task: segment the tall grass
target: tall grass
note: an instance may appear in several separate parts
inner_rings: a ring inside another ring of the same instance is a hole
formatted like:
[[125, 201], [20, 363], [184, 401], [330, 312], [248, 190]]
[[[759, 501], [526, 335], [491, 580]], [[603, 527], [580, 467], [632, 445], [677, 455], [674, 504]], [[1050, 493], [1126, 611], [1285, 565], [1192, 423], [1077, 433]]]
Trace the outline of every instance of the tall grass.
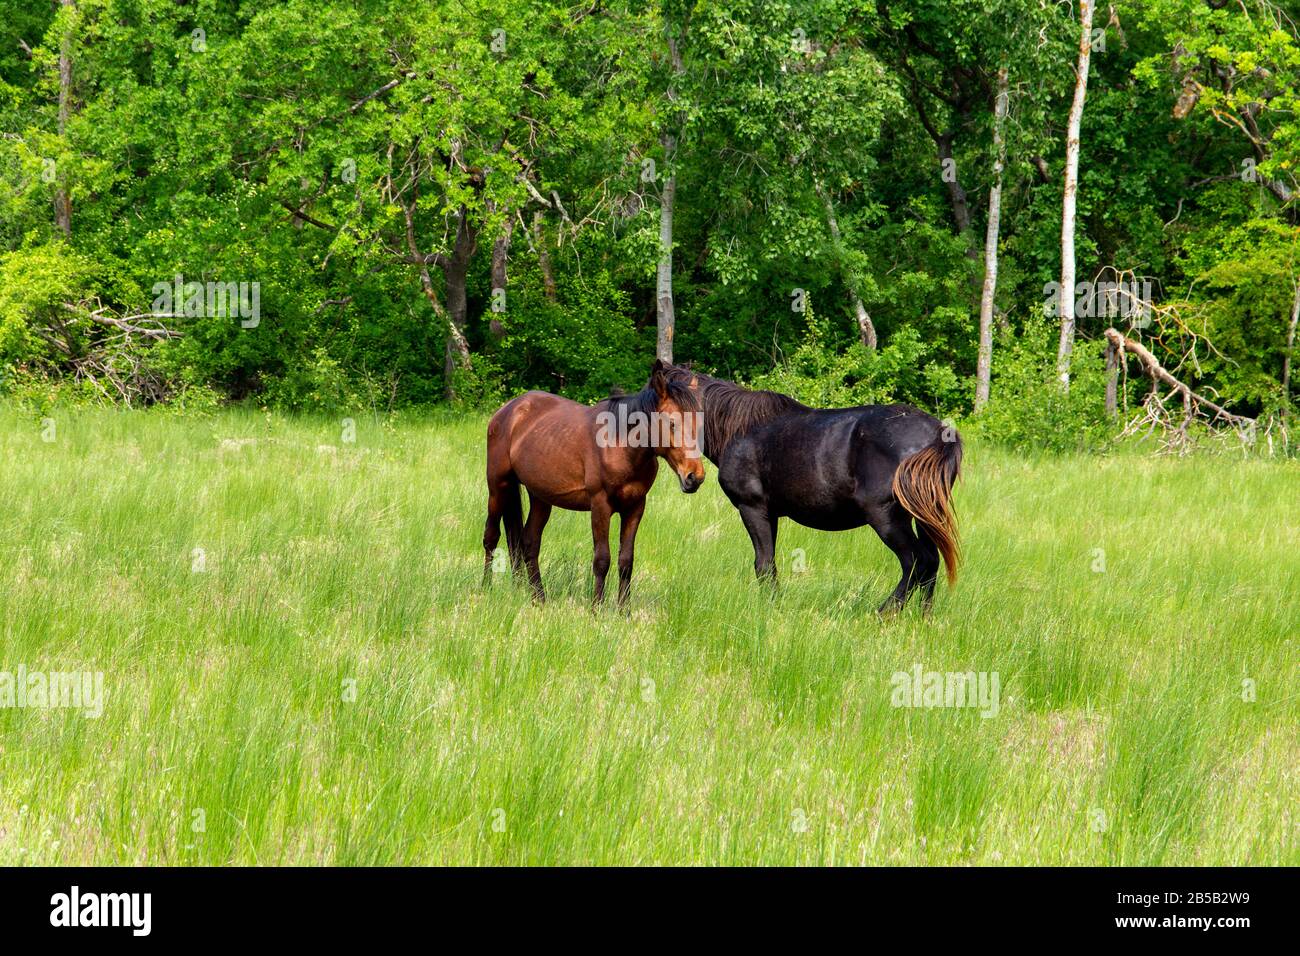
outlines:
[[[341, 423], [230, 412], [193, 420], [152, 413], [88, 412], [55, 416], [53, 442], [34, 418], [0, 411], [0, 670], [102, 671], [105, 710], [98, 720], [71, 709], [0, 708], [0, 864], [788, 863], [1298, 864], [1300, 469], [1292, 464], [1127, 457], [1025, 459], [984, 446], [969, 447], [958, 502], [969, 562], [955, 592], [941, 587], [934, 613], [879, 620], [873, 610], [897, 580], [897, 563], [870, 530], [827, 535], [783, 523], [778, 544], [781, 590], [770, 597], [754, 583], [749, 541], [715, 479], [689, 498], [666, 479], [654, 490], [639, 539], [631, 614], [589, 609], [591, 536], [586, 516], [556, 511], [541, 556], [551, 602], [539, 609], [506, 573], [482, 588], [482, 420], [444, 417], [394, 423], [358, 420], [355, 443], [341, 441]], [[995, 717], [969, 709], [892, 707], [891, 676], [919, 664], [927, 671], [998, 672], [1002, 697]]]

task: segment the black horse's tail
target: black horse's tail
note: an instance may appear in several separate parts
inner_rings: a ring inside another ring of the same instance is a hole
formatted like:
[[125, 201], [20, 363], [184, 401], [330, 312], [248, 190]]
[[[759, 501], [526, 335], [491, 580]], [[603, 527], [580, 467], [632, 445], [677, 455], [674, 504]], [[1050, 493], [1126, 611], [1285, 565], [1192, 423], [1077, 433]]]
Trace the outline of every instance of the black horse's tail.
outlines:
[[910, 513], [935, 544], [943, 558], [949, 585], [955, 584], [961, 556], [957, 523], [952, 504], [952, 488], [959, 475], [962, 456], [962, 443], [955, 429], [945, 425], [943, 435], [928, 446], [904, 459], [895, 471], [892, 483], [893, 494], [906, 511]]

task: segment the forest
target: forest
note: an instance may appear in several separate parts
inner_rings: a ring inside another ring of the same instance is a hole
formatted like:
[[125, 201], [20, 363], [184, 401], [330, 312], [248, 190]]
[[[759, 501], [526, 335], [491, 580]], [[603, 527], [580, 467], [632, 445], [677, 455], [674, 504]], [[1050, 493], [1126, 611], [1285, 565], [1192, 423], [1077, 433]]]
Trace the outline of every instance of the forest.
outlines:
[[1008, 445], [1093, 449], [1127, 433], [1183, 450], [1212, 435], [1277, 454], [1293, 448], [1293, 359], [1300, 306], [1299, 53], [1296, 0], [982, 0], [694, 0], [465, 0], [429, 3], [321, 0], [10, 0], [0, 30], [0, 392], [37, 409], [61, 403], [382, 412], [447, 403], [482, 409], [530, 387], [589, 401], [642, 384], [655, 355], [824, 406], [905, 401]]

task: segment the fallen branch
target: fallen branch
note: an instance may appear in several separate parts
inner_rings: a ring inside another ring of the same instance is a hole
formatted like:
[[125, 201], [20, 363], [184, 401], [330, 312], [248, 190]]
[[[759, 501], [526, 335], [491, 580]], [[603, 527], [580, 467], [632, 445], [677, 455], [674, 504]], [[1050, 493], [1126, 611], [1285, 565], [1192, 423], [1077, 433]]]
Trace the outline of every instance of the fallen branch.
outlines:
[[1105, 332], [1106, 337], [1114, 347], [1135, 355], [1150, 376], [1168, 386], [1184, 400], [1185, 405], [1204, 406], [1215, 413], [1215, 418], [1221, 418], [1237, 427], [1255, 427], [1256, 419], [1234, 414], [1207, 398], [1193, 391], [1161, 366], [1153, 354], [1140, 343], [1128, 338], [1114, 328], [1108, 328]]
[[[161, 319], [173, 319], [182, 317], [171, 313], [143, 313], [117, 317], [106, 313], [106, 307], [101, 307], [93, 311], [68, 303], [63, 303], [61, 308], [71, 313], [82, 316], [100, 324], [114, 328], [127, 333], [139, 334], [154, 339], [182, 338], [182, 333], [162, 326]], [[153, 320], [159, 324], [155, 329], [133, 324], [144, 319]]]
[[[1142, 406], [1142, 411], [1127, 424], [1122, 433], [1127, 436], [1143, 431], [1147, 437], [1159, 432], [1164, 436], [1162, 444], [1165, 449], [1185, 453], [1192, 443], [1190, 426], [1200, 418], [1212, 434], [1214, 424], [1222, 422], [1230, 427], [1245, 447], [1254, 446], [1257, 435], [1259, 420], [1231, 412], [1210, 398], [1193, 390], [1177, 378], [1158, 361], [1154, 354], [1141, 343], [1124, 335], [1114, 328], [1109, 328], [1104, 332], [1108, 347], [1108, 370], [1114, 365], [1122, 365], [1118, 358], [1125, 353], [1135, 356], [1152, 383], [1152, 388]], [[1290, 444], [1285, 422], [1271, 417], [1265, 423], [1264, 433], [1271, 455], [1273, 451], [1273, 430], [1278, 426], [1284, 444]], [[1113, 408], [1108, 382], [1108, 412]], [[1167, 406], [1175, 400], [1179, 404], [1173, 409]], [[1163, 386], [1168, 389], [1167, 394], [1161, 394]]]

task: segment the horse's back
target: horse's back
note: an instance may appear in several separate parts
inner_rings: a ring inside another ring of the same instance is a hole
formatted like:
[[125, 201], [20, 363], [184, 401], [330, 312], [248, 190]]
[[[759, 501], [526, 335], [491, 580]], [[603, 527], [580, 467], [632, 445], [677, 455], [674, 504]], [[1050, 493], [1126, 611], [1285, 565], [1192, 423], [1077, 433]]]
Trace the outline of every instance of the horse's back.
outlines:
[[539, 390], [532, 390], [514, 397], [498, 408], [489, 421], [488, 430], [488, 438], [505, 433], [517, 423], [524, 423], [536, 417], [566, 406], [582, 407], [576, 403], [557, 395]]
[[839, 500], [850, 494], [854, 485], [851, 450], [857, 418], [855, 409], [820, 410], [802, 407], [762, 423], [734, 438], [719, 460], [719, 482], [731, 501], [738, 506], [747, 504], [792, 517], [815, 528], [821, 526], [813, 512], [839, 510]]
[[590, 409], [576, 402], [548, 392], [534, 390], [526, 392], [506, 402], [494, 413], [489, 422], [487, 432], [489, 448], [496, 444], [504, 443], [508, 446], [515, 444], [520, 436], [534, 430], [540, 425], [546, 425], [546, 431], [561, 431], [579, 434], [589, 431]]
[[892, 476], [901, 461], [935, 441], [942, 434], [942, 422], [912, 406], [899, 404], [796, 410], [760, 424], [733, 440], [719, 464], [719, 481], [734, 504], [752, 504], [814, 528], [837, 530], [865, 524], [867, 505], [890, 499]]
[[860, 406], [856, 411], [861, 412], [858, 416], [856, 438], [871, 443], [881, 454], [900, 462], [941, 438], [945, 425], [935, 417], [909, 404]]
[[487, 436], [489, 481], [493, 472], [508, 471], [535, 495], [561, 507], [583, 511], [587, 506], [587, 460], [594, 442], [592, 435], [591, 408], [544, 391], [529, 391], [505, 403], [490, 419]]

